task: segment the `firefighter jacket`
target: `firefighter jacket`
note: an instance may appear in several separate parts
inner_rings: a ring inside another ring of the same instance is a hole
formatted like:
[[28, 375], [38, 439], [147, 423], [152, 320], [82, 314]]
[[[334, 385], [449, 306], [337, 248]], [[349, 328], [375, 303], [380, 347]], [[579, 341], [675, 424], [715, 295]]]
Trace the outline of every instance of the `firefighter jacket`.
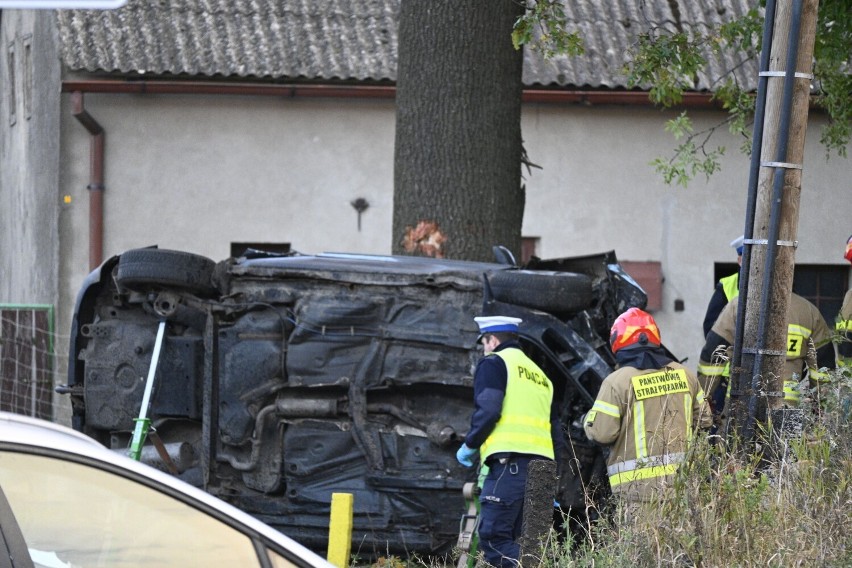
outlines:
[[703, 392], [695, 376], [679, 363], [672, 362], [659, 369], [640, 370], [629, 366], [619, 368], [604, 380], [594, 404], [584, 420], [584, 430], [589, 438], [609, 447], [607, 470], [613, 493], [628, 501], [648, 501], [664, 493], [679, 465], [684, 461], [686, 450], [697, 429], [712, 426], [711, 413]]
[[835, 327], [837, 340], [835, 345], [837, 366], [852, 367], [852, 288], [846, 294], [839, 314], [838, 314]]
[[[783, 393], [785, 403], [791, 406], [799, 405], [801, 395], [798, 385], [807, 369], [812, 388], [828, 380], [828, 374], [821, 371], [817, 361], [817, 351], [828, 345], [831, 335], [828, 327], [820, 312], [811, 302], [796, 294], [791, 294], [787, 315], [788, 326], [786, 359], [783, 374]], [[727, 305], [712, 328], [702, 352], [698, 369], [700, 383], [710, 393], [720, 379], [729, 375], [727, 362], [731, 358], [736, 324], [737, 302], [733, 301]], [[834, 365], [826, 361], [828, 367]]]

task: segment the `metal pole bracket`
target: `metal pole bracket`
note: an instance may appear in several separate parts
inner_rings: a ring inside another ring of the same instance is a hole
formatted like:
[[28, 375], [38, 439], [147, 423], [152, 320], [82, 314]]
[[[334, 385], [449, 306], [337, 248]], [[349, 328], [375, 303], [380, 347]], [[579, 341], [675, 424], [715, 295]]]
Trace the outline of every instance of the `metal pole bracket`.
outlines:
[[[776, 70], [774, 71], [763, 71], [759, 72], [759, 76], [764, 77], [787, 77], [787, 71], [782, 71]], [[813, 80], [814, 76], [812, 73], [794, 72], [794, 77], [800, 79], [804, 79]]]
[[786, 352], [781, 351], [777, 350], [761, 349], [747, 348], [743, 348], [742, 352], [746, 353], [776, 356], [786, 356]]
[[768, 162], [761, 162], [761, 167], [773, 168], [794, 169], [803, 170], [803, 164], [788, 163], [784, 162], [774, 162], [770, 161]]
[[[769, 243], [768, 239], [744, 239], [743, 242], [744, 245], [758, 245], [767, 246]], [[798, 246], [798, 240], [794, 241], [778, 240], [775, 245], [782, 246], [787, 246], [795, 248], [799, 247]]]

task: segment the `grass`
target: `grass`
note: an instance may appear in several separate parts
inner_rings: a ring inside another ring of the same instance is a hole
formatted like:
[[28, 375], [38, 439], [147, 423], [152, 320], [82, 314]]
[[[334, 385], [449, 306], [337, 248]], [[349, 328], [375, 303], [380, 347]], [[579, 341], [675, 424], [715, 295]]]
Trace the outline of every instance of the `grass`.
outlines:
[[753, 566], [852, 566], [852, 456], [852, 373], [835, 371], [830, 384], [821, 388], [818, 401], [813, 393], [803, 401], [804, 419], [803, 434], [782, 443], [781, 459], [759, 464], [756, 458], [727, 452], [702, 440], [695, 441], [689, 462], [678, 471], [673, 500], [646, 505], [631, 524], [602, 523], [588, 527], [588, 538], [579, 543], [568, 543], [546, 550], [541, 566], [563, 567], [584, 566], [700, 566], [704, 567]]
[[[818, 401], [814, 393], [804, 399], [804, 433], [781, 444], [781, 457], [770, 462], [726, 451], [703, 440], [695, 440], [688, 463], [679, 470], [672, 499], [642, 506], [629, 522], [598, 521], [585, 527], [585, 537], [578, 541], [558, 539], [554, 533], [541, 552], [540, 568], [697, 566], [702, 567], [852, 567], [852, 374], [852, 369], [832, 372], [832, 383], [821, 388]], [[387, 557], [372, 565], [379, 568], [455, 566], [453, 562], [434, 559]]]

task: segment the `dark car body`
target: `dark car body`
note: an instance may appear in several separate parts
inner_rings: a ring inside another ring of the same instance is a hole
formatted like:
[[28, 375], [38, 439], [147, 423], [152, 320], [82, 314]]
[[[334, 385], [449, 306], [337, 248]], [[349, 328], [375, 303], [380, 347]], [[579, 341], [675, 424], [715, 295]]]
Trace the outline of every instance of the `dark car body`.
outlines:
[[476, 473], [459, 465], [454, 456], [468, 428], [472, 407], [472, 371], [481, 355], [474, 316], [496, 314], [521, 317], [521, 345], [553, 380], [559, 412], [570, 450], [561, 463], [557, 498], [565, 510], [584, 511], [586, 488], [606, 485], [601, 449], [587, 440], [576, 421], [590, 408], [602, 380], [614, 368], [607, 337], [614, 317], [629, 307], [645, 305], [645, 293], [621, 269], [613, 253], [531, 263], [522, 270], [510, 264], [452, 261], [427, 258], [339, 254], [276, 256], [255, 251], [217, 263], [190, 253], [149, 248], [132, 250], [110, 259], [86, 279], [77, 299], [71, 335], [68, 391], [73, 403], [73, 426], [114, 449], [127, 447], [140, 407], [160, 321], [166, 325], [149, 414], [160, 441], [160, 452], [147, 446], [141, 459], [176, 474], [312, 547], [322, 547], [327, 535], [331, 493], [354, 494], [353, 550], [365, 553], [442, 553], [454, 546], [465, 504], [461, 489]]

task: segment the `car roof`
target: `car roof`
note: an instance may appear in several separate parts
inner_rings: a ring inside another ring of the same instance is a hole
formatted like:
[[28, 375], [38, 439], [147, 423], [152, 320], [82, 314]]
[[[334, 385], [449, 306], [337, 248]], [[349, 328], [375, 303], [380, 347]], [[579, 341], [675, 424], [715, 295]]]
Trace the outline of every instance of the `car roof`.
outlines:
[[89, 437], [72, 429], [47, 421], [8, 412], [0, 412], [0, 441], [4, 442], [17, 443], [40, 447], [60, 449], [75, 453], [86, 455], [90, 452], [100, 452], [97, 448], [105, 449], [101, 444]]
[[334, 566], [318, 555], [282, 533], [216, 497], [184, 482], [180, 479], [106, 448], [95, 440], [70, 428], [51, 422], [0, 410], [0, 446], [21, 446], [55, 451], [103, 463], [130, 473], [143, 476], [156, 484], [183, 494], [191, 501], [215, 510], [314, 565], [329, 568]]

